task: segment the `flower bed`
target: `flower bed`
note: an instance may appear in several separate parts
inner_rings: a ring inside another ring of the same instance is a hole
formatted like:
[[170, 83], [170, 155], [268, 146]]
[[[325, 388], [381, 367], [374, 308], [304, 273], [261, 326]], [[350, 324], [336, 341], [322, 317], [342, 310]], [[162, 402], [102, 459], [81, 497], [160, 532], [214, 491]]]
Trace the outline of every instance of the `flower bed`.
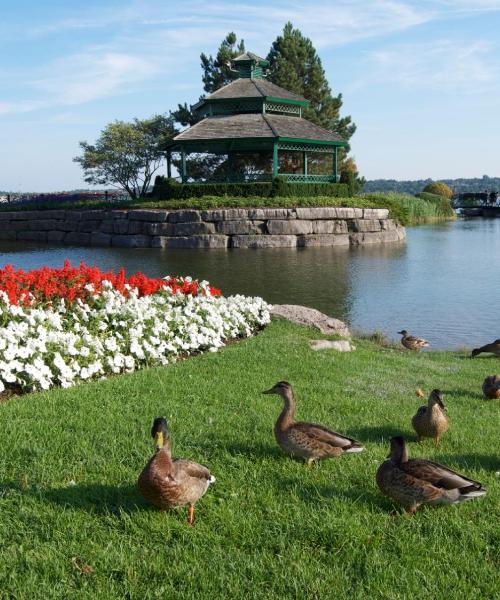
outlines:
[[270, 321], [268, 306], [262, 299], [239, 296], [224, 297], [206, 282], [199, 282], [186, 278], [151, 279], [139, 273], [127, 279], [123, 270], [116, 275], [82, 265], [77, 269], [66, 262], [62, 269], [45, 268], [30, 272], [16, 271], [10, 266], [0, 270], [0, 392], [9, 387], [26, 391], [45, 389], [58, 385], [65, 387], [94, 378], [102, 378], [114, 373], [130, 372], [146, 366], [167, 365], [179, 357], [206, 350], [215, 351], [224, 345], [226, 340], [248, 336]]

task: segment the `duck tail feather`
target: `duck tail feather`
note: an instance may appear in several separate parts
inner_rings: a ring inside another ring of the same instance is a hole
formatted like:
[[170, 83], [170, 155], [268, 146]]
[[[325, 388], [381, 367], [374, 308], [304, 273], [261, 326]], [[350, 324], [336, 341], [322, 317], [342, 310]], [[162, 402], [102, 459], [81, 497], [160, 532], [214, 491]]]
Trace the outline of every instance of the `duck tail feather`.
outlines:
[[353, 445], [346, 449], [345, 448], [345, 453], [358, 453], [364, 451], [365, 449], [364, 447], [357, 444], [353, 444]]

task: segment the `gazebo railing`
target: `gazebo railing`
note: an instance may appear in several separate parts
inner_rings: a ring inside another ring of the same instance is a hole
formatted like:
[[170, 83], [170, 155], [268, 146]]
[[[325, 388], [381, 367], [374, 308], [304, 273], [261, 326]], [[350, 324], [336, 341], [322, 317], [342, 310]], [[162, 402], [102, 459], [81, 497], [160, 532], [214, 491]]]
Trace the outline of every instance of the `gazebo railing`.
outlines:
[[302, 174], [295, 174], [279, 173], [279, 175], [287, 179], [288, 181], [302, 183], [326, 183], [335, 182], [335, 179], [333, 175]]

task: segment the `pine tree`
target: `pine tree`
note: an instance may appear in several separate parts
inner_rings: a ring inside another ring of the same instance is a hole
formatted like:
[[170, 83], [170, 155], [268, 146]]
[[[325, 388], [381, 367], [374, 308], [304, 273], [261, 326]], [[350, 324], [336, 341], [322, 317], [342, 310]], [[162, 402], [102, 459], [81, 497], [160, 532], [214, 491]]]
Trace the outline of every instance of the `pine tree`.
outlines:
[[216, 55], [215, 59], [211, 56], [207, 57], [203, 52], [200, 57], [203, 74], [202, 79], [204, 86], [204, 90], [208, 93], [212, 93], [218, 89], [232, 82], [239, 75], [231, 68], [231, 61], [245, 51], [244, 39], [237, 43], [237, 37], [234, 32], [230, 32], [222, 42]]
[[340, 118], [340, 110], [342, 106], [342, 94], [333, 96], [320, 60], [310, 39], [306, 38], [298, 29], [294, 29], [292, 23], [288, 22], [285, 26], [282, 34], [273, 43], [267, 58], [270, 64], [269, 68], [268, 79], [274, 83], [306, 98], [310, 101], [310, 106], [302, 112], [305, 118], [327, 129], [334, 131], [347, 141], [351, 138], [357, 128], [349, 116]]

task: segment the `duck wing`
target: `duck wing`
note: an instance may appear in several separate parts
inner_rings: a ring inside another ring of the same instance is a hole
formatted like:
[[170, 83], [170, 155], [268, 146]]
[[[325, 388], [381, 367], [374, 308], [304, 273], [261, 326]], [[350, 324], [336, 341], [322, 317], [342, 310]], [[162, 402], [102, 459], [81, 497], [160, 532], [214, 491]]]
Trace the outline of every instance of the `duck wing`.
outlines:
[[409, 463], [402, 463], [397, 466], [388, 466], [379, 470], [377, 474], [377, 482], [382, 491], [406, 505], [418, 504], [436, 501], [442, 498], [444, 492], [427, 481], [407, 472], [403, 467]]
[[212, 477], [208, 468], [193, 461], [185, 459], [178, 459], [174, 461], [174, 470], [176, 479], [180, 478], [181, 476], [185, 476], [200, 479], [204, 479], [210, 481]]
[[480, 483], [470, 479], [444, 466], [434, 462], [422, 459], [412, 459], [408, 461], [400, 464], [400, 469], [409, 476], [419, 479], [438, 488], [449, 490], [453, 489], [468, 490], [479, 490], [483, 488]]
[[325, 444], [338, 448], [347, 449], [354, 446], [357, 447], [362, 447], [356, 440], [342, 435], [320, 425], [303, 422], [299, 422], [292, 425], [289, 429], [289, 435], [292, 439], [296, 439], [301, 441], [314, 442]]

